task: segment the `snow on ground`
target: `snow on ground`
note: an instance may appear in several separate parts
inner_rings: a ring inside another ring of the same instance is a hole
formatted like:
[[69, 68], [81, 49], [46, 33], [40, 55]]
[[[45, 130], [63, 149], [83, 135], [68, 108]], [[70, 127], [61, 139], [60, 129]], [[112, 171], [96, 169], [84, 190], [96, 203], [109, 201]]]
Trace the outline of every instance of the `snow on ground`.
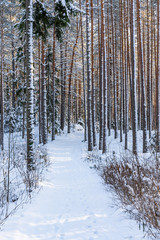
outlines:
[[55, 141], [47, 144], [48, 152], [50, 158], [51, 164], [48, 168], [46, 179], [40, 184], [44, 187], [40, 192], [31, 202], [31, 204], [26, 204], [7, 220], [0, 233], [0, 240], [92, 240], [96, 239], [101, 240], [143, 240], [143, 232], [138, 230], [138, 224], [123, 213], [121, 208], [112, 207], [114, 206], [112, 194], [106, 191], [101, 179], [93, 169], [90, 169], [87, 163], [83, 161], [82, 154], [85, 145], [82, 141], [83, 137], [83, 132], [76, 128], [76, 132], [69, 135], [58, 136]]

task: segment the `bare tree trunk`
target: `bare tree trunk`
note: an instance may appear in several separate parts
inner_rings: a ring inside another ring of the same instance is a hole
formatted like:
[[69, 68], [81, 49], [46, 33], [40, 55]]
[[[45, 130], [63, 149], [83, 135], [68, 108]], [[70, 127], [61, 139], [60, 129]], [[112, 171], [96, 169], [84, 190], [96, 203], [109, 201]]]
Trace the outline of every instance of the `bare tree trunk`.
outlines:
[[60, 69], [61, 73], [61, 125], [60, 127], [62, 131], [64, 130], [65, 114], [65, 97], [64, 82], [64, 75], [63, 60], [63, 47], [61, 42], [60, 44], [60, 65], [61, 71]]
[[[155, 75], [156, 83], [157, 81], [158, 73], [157, 58], [157, 49], [156, 34], [156, 28], [154, 27], [154, 55]], [[156, 105], [157, 99], [157, 92], [154, 97], [154, 120], [155, 118], [154, 123], [154, 128], [157, 129], [157, 114], [156, 116], [157, 112], [157, 105], [156, 107], [157, 103]], [[156, 22], [154, 18], [154, 25], [155, 27]]]
[[33, 31], [32, 14], [32, 0], [26, 0], [26, 51], [27, 55], [26, 57], [27, 73], [26, 77], [27, 81], [27, 163], [29, 168], [31, 167], [34, 162], [34, 115], [33, 106], [34, 96], [33, 77], [33, 58], [32, 54], [33, 48], [32, 50], [33, 43], [32, 45], [33, 38], [32, 29]]
[[95, 110], [96, 112], [95, 105], [95, 84], [94, 67], [94, 50], [93, 50], [94, 48], [93, 39], [94, 41], [93, 36], [93, 0], [91, 0], [91, 73], [92, 89], [92, 128], [93, 142], [93, 146], [96, 146], [96, 121], [95, 114], [96, 116]]
[[41, 82], [42, 86], [41, 84], [42, 90], [42, 140], [43, 144], [46, 144], [47, 142], [47, 114], [46, 97], [46, 83], [45, 66], [46, 66], [45, 59], [45, 54], [44, 43], [42, 39], [41, 49], [42, 47], [42, 69], [41, 67], [42, 73], [41, 78], [42, 84]]
[[156, 116], [157, 124], [157, 150], [159, 153], [160, 149], [160, 56], [159, 58], [160, 50], [160, 1], [158, 0], [157, 1], [157, 73], [156, 90], [156, 100], [157, 104], [156, 109], [157, 107], [156, 115], [157, 117]]
[[105, 27], [105, 23], [104, 6], [104, 0], [101, 0], [101, 28], [102, 28], [101, 32], [101, 36], [102, 40], [101, 43], [103, 51], [103, 153], [106, 153], [107, 149], [106, 143], [107, 129], [107, 71], [106, 54], [106, 44]]
[[56, 40], [55, 33], [55, 26], [53, 26], [53, 61], [52, 70], [53, 72], [52, 77], [53, 93], [52, 101], [53, 105], [52, 114], [52, 141], [55, 140], [55, 44]]
[[78, 76], [77, 74], [76, 59], [75, 61], [75, 88], [74, 101], [75, 105], [74, 103], [75, 107], [74, 105], [75, 115], [75, 123], [79, 122], [78, 121], [78, 78], [77, 80]]
[[[25, 92], [26, 82], [26, 58], [25, 56], [23, 64], [24, 78], [23, 93], [23, 119], [22, 134], [22, 139], [24, 139], [26, 127], [25, 125], [26, 121], [26, 96]], [[26, 46], [24, 46], [24, 53], [26, 56]]]
[[90, 38], [89, 21], [89, 0], [86, 0], [86, 38], [87, 62], [87, 112], [88, 130], [88, 151], [92, 151], [92, 122], [91, 105], [91, 70], [90, 63], [91, 65], [90, 58]]
[[147, 0], [147, 96], [148, 94], [147, 99], [147, 104], [148, 102], [147, 107], [148, 105], [147, 112], [147, 120], [149, 132], [149, 138], [151, 138], [152, 122], [152, 108], [151, 91], [151, 69], [150, 52], [150, 36], [149, 19], [149, 0]]
[[108, 62], [107, 66], [108, 66], [107, 72], [108, 84], [108, 136], [112, 135], [111, 134], [111, 121], [112, 109], [111, 92], [111, 68], [110, 70], [111, 66], [110, 62], [111, 54], [111, 48], [110, 44], [111, 46], [110, 39], [110, 28], [109, 11], [109, 0], [107, 2], [107, 26], [108, 32], [107, 30], [108, 38], [107, 40], [108, 44], [108, 59], [107, 64]]
[[127, 50], [127, 37], [128, 21], [128, 17], [126, 9], [126, 5], [124, 1], [124, 41], [125, 45], [124, 43], [125, 53], [125, 149], [129, 148], [128, 147], [128, 67]]
[[122, 0], [120, 0], [120, 4], [119, 2], [120, 8], [120, 142], [122, 142], [123, 128], [123, 78], [124, 74], [123, 63], [123, 49], [124, 51], [123, 46], [123, 19], [122, 4]]
[[1, 71], [0, 78], [1, 76], [0, 83], [0, 90], [1, 100], [0, 98], [1, 102], [0, 108], [1, 118], [1, 123], [0, 128], [1, 126], [0, 133], [0, 142], [2, 150], [4, 149], [4, 95], [3, 90], [4, 92], [3, 85], [3, 80], [4, 82], [3, 76], [4, 72], [3, 74], [4, 68], [4, 34], [3, 25], [4, 21], [3, 19], [4, 15], [3, 14], [4, 12], [3, 5], [1, 5], [0, 13], [1, 19], [0, 18], [1, 22]]
[[154, 0], [151, 0], [151, 116], [152, 114], [151, 119], [151, 131], [153, 127], [153, 93], [152, 95], [153, 85], [154, 71], [153, 72], [154, 67], [153, 66], [154, 60], [154, 56], [153, 52], [154, 54], [153, 44], [154, 46], [153, 42], [154, 44], [153, 40], [154, 36], [153, 25], [153, 6], [152, 1]]
[[79, 79], [78, 82], [78, 118], [80, 119], [82, 115], [81, 107], [82, 105], [81, 101], [82, 91], [82, 86], [81, 79]]
[[146, 100], [145, 87], [144, 70], [144, 58], [142, 42], [142, 38], [141, 23], [140, 5], [140, 4], [139, 0], [137, 0], [137, 23], [138, 27], [139, 41], [139, 52], [141, 67], [141, 83], [142, 97], [143, 107], [142, 105], [143, 117], [143, 152], [146, 153], [147, 151], [147, 124], [146, 107]]
[[[99, 150], [102, 150], [103, 146], [103, 47], [102, 40], [103, 42], [102, 33], [102, 18], [101, 20], [101, 40], [100, 37], [100, 19], [99, 22], [99, 27], [98, 25], [99, 33], [98, 35], [99, 39], [99, 72], [100, 70], [99, 75], [99, 90], [100, 88], [99, 93]], [[99, 2], [98, 5], [100, 6]]]
[[115, 25], [113, 9], [114, 9], [112, 0], [111, 1], [111, 14], [112, 30], [112, 50], [113, 66], [113, 82], [114, 98], [114, 137], [116, 138], [118, 137], [117, 126], [117, 87], [116, 70], [115, 53], [116, 49], [115, 48], [116, 45], [115, 40]]
[[41, 45], [40, 47], [40, 42], [38, 39], [38, 53], [39, 69], [39, 144], [43, 143], [42, 142], [42, 117], [41, 113], [42, 115], [42, 111], [41, 107], [42, 101], [41, 96], [42, 98], [41, 85], [41, 56], [40, 51], [41, 53], [40, 49]]
[[[86, 110], [86, 89], [85, 76], [84, 55], [84, 49], [83, 34], [82, 18], [82, 13], [80, 13], [80, 19], [81, 35], [81, 43], [82, 57], [82, 61], [83, 77], [83, 100], [84, 104], [83, 102], [84, 106], [84, 141], [88, 140], [87, 139], [87, 125]], [[80, 6], [80, 10], [81, 8], [81, 0], [79, 0]]]
[[131, 5], [130, 9], [131, 13], [131, 55], [132, 73], [132, 85], [131, 83], [132, 89], [131, 87], [132, 95], [131, 99], [132, 119], [132, 127], [133, 145], [133, 152], [136, 156], [137, 152], [137, 112], [136, 95], [136, 65], [135, 48], [135, 6], [134, 1], [136, 0], [131, 0]]
[[75, 50], [78, 42], [79, 34], [79, 30], [78, 28], [77, 33], [76, 41], [73, 47], [71, 62], [69, 77], [68, 82], [69, 80], [68, 93], [68, 128], [67, 132], [70, 133], [71, 131], [71, 94], [72, 80], [72, 76], [73, 68], [74, 60]]
[[15, 71], [15, 62], [14, 49], [15, 51], [14, 43], [13, 30], [13, 26], [11, 30], [12, 38], [12, 105], [14, 109], [15, 107], [15, 102], [16, 104], [15, 99], [15, 89], [16, 85], [15, 80], [16, 82]]

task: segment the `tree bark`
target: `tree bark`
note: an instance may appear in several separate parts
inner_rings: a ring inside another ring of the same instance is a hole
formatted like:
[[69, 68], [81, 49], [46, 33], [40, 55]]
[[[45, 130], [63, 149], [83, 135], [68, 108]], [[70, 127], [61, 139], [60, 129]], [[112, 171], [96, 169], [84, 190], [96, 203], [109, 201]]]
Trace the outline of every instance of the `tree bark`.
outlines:
[[46, 64], [45, 59], [45, 49], [44, 42], [42, 39], [41, 49], [42, 47], [42, 57], [41, 55], [42, 60], [41, 75], [41, 82], [42, 80], [41, 84], [42, 92], [41, 91], [42, 95], [42, 140], [43, 144], [46, 144], [47, 142], [47, 105], [45, 104], [47, 104], [46, 100], [47, 102], [46, 95], [47, 97], [46, 84], [46, 75], [45, 68]]
[[[84, 141], [88, 140], [87, 139], [87, 124], [86, 109], [86, 90], [85, 75], [85, 70], [84, 55], [84, 46], [83, 33], [82, 18], [82, 13], [80, 13], [80, 21], [81, 37], [81, 42], [82, 58], [82, 70], [83, 74], [82, 72], [83, 76], [83, 97], [84, 113]], [[79, 0], [80, 6], [80, 10], [81, 8], [81, 0]]]
[[157, 126], [157, 152], [159, 152], [160, 150], [160, 56], [159, 58], [160, 50], [160, 1], [158, 0], [157, 1], [157, 71], [156, 88], [156, 100], [157, 104], [156, 107], [157, 109], [156, 114], [157, 112], [156, 116], [157, 116], [156, 118], [157, 122], [156, 120]]
[[0, 10], [1, 10], [0, 14], [1, 12], [1, 71], [0, 78], [1, 76], [0, 83], [0, 90], [1, 100], [0, 98], [1, 102], [0, 108], [1, 118], [1, 123], [0, 128], [1, 126], [0, 133], [0, 142], [2, 150], [4, 149], [4, 100], [3, 83], [4, 81], [3, 76], [4, 72], [3, 74], [4, 68], [4, 32], [3, 27], [4, 19], [3, 21], [4, 14], [3, 14], [4, 12], [3, 5], [1, 5], [1, 9]]
[[139, 38], [139, 51], [141, 72], [141, 84], [142, 98], [143, 106], [142, 104], [143, 122], [143, 153], [146, 153], [147, 151], [147, 124], [146, 107], [146, 99], [145, 86], [144, 69], [144, 56], [142, 42], [142, 38], [141, 21], [140, 4], [139, 0], [137, 0], [137, 23]]
[[94, 67], [94, 46], [93, 25], [94, 24], [93, 21], [93, 0], [91, 0], [91, 73], [92, 89], [92, 128], [93, 142], [93, 146], [96, 146], [96, 119], [95, 115], [96, 117], [95, 100], [95, 84]]
[[61, 71], [60, 69], [61, 75], [61, 125], [60, 127], [62, 131], [64, 130], [65, 116], [65, 93], [64, 86], [65, 88], [64, 79], [64, 72], [63, 57], [63, 46], [61, 42], [60, 44], [60, 67]]
[[105, 27], [105, 22], [104, 5], [104, 0], [101, 0], [101, 24], [102, 32], [101, 30], [102, 35], [102, 39], [103, 57], [103, 153], [106, 153], [107, 149], [106, 141], [107, 131], [107, 70], [106, 53], [106, 44]]
[[32, 54], [33, 48], [33, 33], [32, 6], [32, 0], [26, 0], [26, 55], [27, 75], [26, 74], [27, 81], [27, 163], [29, 168], [33, 166], [32, 165], [34, 162], [34, 114], [33, 107], [34, 95], [33, 76], [33, 58]]
[[90, 63], [91, 65], [90, 58], [90, 38], [89, 21], [89, 0], [86, 0], [86, 41], [87, 59], [87, 110], [88, 132], [88, 151], [92, 151], [93, 144], [92, 143], [92, 122], [91, 105], [91, 70]]
[[131, 102], [132, 108], [131, 106], [132, 112], [132, 127], [133, 145], [133, 152], [136, 156], [137, 154], [137, 112], [136, 95], [136, 65], [135, 48], [135, 5], [134, 1], [136, 0], [131, 0], [130, 13], [131, 11], [131, 59], [132, 69], [132, 73], [131, 92], [132, 90]]
[[53, 92], [52, 101], [53, 105], [52, 114], [52, 141], [55, 140], [55, 45], [56, 41], [55, 32], [55, 26], [53, 26], [53, 59], [52, 72], [53, 70], [52, 77], [52, 82]]

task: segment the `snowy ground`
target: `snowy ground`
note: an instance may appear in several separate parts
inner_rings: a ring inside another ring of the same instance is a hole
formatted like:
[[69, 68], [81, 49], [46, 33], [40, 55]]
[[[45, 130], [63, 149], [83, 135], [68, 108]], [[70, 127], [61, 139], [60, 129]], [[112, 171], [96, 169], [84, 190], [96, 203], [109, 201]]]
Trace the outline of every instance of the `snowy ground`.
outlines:
[[101, 179], [93, 169], [90, 169], [87, 163], [83, 161], [82, 156], [84, 150], [83, 135], [82, 131], [77, 131], [69, 135], [57, 136], [56, 141], [48, 143], [47, 147], [50, 160], [52, 164], [48, 167], [48, 171], [46, 176], [46, 180], [41, 183], [43, 188], [40, 192], [31, 202], [31, 204], [26, 204], [13, 215], [7, 221], [1, 230], [0, 236], [0, 240], [92, 240], [96, 239], [101, 240], [143, 240], [143, 232], [139, 231], [138, 224], [122, 212], [121, 208], [112, 207], [114, 206], [112, 194], [106, 191]]

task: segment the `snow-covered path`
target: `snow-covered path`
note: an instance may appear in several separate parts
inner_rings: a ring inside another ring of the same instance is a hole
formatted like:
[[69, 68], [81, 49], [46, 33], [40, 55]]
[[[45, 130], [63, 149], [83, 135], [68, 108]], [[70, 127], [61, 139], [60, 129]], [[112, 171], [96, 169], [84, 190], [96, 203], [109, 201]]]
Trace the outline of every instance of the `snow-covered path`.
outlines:
[[92, 170], [86, 164], [81, 157], [82, 150], [84, 143], [82, 143], [82, 132], [78, 132], [65, 136], [57, 137], [56, 141], [50, 142], [47, 146], [51, 162], [53, 162], [49, 168], [46, 179], [43, 183], [43, 188], [38, 195], [33, 199], [31, 205], [27, 204], [16, 212], [14, 216], [10, 217], [5, 224], [0, 234], [0, 240], [95, 240], [141, 240], [143, 236], [142, 232], [138, 230], [138, 226], [134, 221], [127, 219], [127, 216], [122, 213], [122, 211], [112, 207], [112, 199], [109, 193], [105, 191], [101, 178]]

